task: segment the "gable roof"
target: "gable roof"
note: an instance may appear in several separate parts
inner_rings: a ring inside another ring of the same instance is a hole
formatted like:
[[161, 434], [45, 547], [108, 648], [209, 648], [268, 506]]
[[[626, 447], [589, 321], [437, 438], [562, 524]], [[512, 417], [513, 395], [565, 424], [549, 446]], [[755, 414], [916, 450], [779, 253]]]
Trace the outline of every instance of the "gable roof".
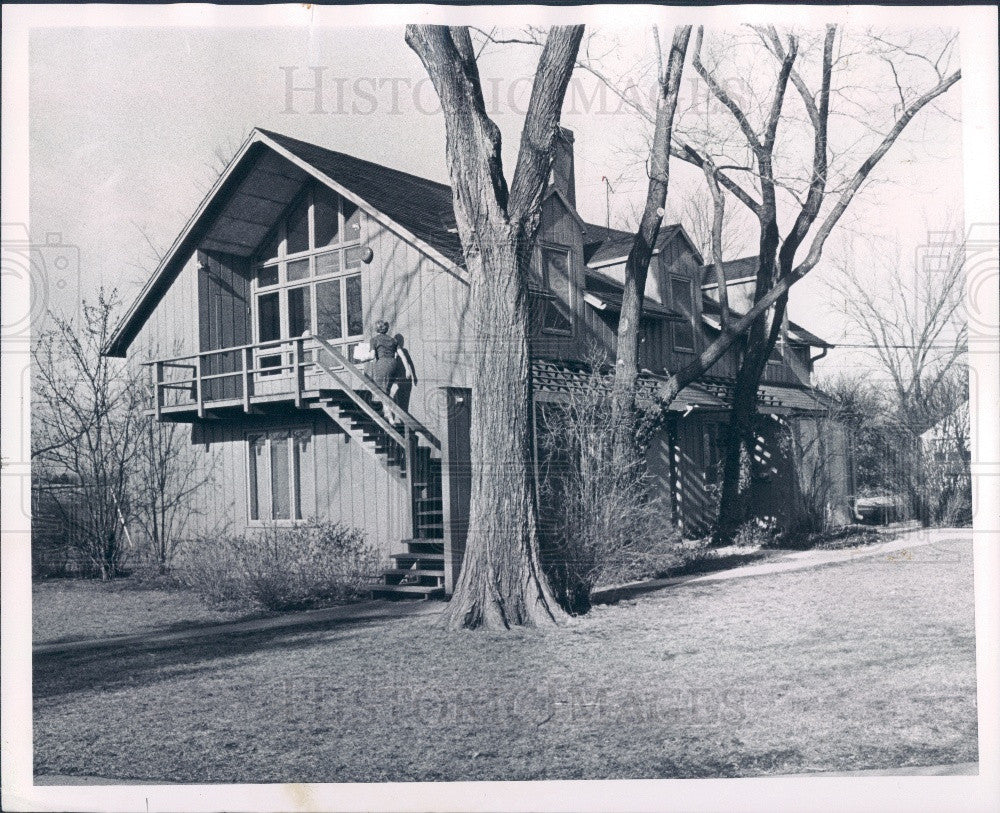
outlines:
[[[584, 248], [584, 260], [587, 265], [594, 266], [612, 264], [625, 260], [630, 252], [635, 235], [629, 232], [586, 223], [586, 240]], [[660, 230], [654, 248], [654, 254], [662, 249], [667, 242], [683, 232], [681, 224], [664, 225]]]
[[[758, 267], [758, 256], [754, 255], [733, 260], [724, 261], [722, 265], [725, 276], [727, 282], [750, 278], [756, 278]], [[703, 283], [703, 288], [713, 288], [717, 286], [714, 265], [709, 264], [700, 266]]]
[[453, 207], [453, 194], [450, 186], [338, 152], [268, 130], [257, 130], [290, 153], [349, 189], [375, 209], [437, 251], [455, 265], [465, 265]]
[[[609, 309], [613, 312], [620, 312], [622, 305], [624, 286], [619, 282], [593, 269], [587, 269], [585, 276], [584, 300], [599, 310]], [[645, 296], [642, 309], [644, 317], [655, 316], [665, 318], [684, 319], [683, 315]]]
[[209, 248], [249, 257], [309, 177], [327, 185], [423, 251], [447, 269], [456, 270], [465, 266], [454, 218], [451, 187], [266, 130], [255, 128], [195, 211], [114, 332], [104, 351], [108, 355], [122, 357], [196, 248]]

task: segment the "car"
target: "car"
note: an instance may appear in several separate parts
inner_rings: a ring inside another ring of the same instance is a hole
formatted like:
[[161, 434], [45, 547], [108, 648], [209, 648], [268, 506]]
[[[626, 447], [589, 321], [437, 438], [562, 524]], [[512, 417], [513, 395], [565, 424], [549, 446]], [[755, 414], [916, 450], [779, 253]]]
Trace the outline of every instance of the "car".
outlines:
[[857, 521], [865, 524], [878, 525], [885, 525], [905, 519], [907, 514], [905, 498], [901, 495], [895, 494], [884, 494], [856, 498], [854, 505], [854, 513]]

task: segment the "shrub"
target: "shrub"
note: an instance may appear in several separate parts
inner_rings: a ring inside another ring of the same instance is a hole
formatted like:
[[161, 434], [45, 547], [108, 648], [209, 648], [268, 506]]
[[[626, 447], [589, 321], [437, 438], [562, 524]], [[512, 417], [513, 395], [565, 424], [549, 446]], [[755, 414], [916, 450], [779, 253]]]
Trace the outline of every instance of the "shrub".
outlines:
[[773, 517], [758, 517], [748, 520], [739, 526], [733, 536], [732, 545], [739, 548], [774, 547], [779, 538], [779, 528], [777, 519]]
[[272, 610], [300, 609], [359, 598], [368, 590], [384, 564], [380, 553], [367, 544], [362, 531], [339, 524], [312, 521], [296, 526], [271, 526], [240, 536], [226, 536], [195, 540], [192, 549], [185, 551], [185, 563], [178, 575], [181, 581], [214, 602], [232, 602], [258, 606]]
[[540, 532], [543, 565], [558, 602], [572, 614], [589, 610], [592, 588], [652, 576], [670, 569], [681, 560], [681, 539], [671, 521], [670, 503], [651, 494], [641, 440], [649, 435], [659, 410], [638, 410], [628, 436], [639, 438], [633, 454], [615, 454], [609, 377], [595, 364], [583, 387], [570, 394], [566, 402], [547, 406], [539, 415], [539, 499], [542, 506]]

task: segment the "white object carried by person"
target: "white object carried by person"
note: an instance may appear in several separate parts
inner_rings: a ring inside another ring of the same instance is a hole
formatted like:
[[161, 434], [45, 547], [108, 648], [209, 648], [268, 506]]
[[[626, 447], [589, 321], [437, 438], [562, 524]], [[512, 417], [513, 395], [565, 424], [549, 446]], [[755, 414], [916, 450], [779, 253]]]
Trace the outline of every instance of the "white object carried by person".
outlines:
[[353, 349], [353, 360], [356, 364], [370, 361], [375, 358], [375, 353], [371, 346], [371, 344], [368, 340], [364, 340], [355, 345]]

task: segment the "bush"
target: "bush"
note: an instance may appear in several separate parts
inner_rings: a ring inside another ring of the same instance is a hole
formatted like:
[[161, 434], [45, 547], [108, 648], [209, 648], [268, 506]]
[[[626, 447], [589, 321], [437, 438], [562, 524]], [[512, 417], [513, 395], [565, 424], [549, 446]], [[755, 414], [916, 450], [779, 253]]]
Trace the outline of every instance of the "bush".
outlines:
[[547, 406], [539, 415], [539, 497], [542, 507], [540, 533], [543, 564], [550, 584], [560, 604], [571, 613], [585, 612], [590, 606], [590, 594], [594, 587], [649, 577], [668, 570], [682, 560], [680, 536], [672, 523], [669, 501], [651, 496], [641, 439], [649, 436], [659, 410], [638, 411], [626, 437], [640, 438], [631, 454], [615, 454], [609, 375], [600, 372], [595, 363], [584, 387], [570, 394], [567, 402]]
[[232, 602], [275, 610], [301, 609], [355, 599], [366, 593], [384, 565], [381, 554], [366, 543], [363, 532], [340, 524], [311, 521], [297, 526], [272, 526], [240, 536], [226, 536], [195, 540], [191, 550], [185, 551], [184, 565], [178, 574], [180, 580], [214, 602]]

